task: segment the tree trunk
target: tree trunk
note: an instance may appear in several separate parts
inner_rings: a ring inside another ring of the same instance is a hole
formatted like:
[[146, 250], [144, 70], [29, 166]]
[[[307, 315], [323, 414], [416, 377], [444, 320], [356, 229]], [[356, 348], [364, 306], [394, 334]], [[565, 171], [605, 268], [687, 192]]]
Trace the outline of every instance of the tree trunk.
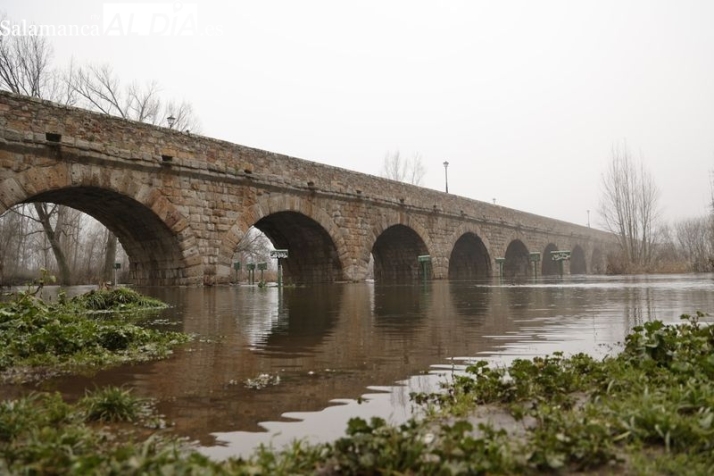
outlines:
[[60, 242], [52, 226], [50, 219], [50, 214], [45, 207], [45, 204], [35, 203], [34, 206], [39, 218], [39, 220], [47, 237], [56, 260], [59, 271], [59, 284], [64, 285], [69, 285], [71, 280], [71, 275], [64, 252], [61, 247]]
[[117, 247], [117, 238], [111, 231], [107, 230], [106, 232], [107, 236], [104, 265], [103, 270], [103, 282], [113, 282], [114, 263], [115, 263]]

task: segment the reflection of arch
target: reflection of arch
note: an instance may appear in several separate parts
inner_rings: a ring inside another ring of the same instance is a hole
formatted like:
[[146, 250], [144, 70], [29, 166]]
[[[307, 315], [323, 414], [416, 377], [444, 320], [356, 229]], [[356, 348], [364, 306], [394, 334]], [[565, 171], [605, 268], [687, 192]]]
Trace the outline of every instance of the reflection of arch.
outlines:
[[188, 221], [159, 190], [143, 183], [131, 170], [118, 170], [62, 163], [48, 168], [31, 168], [13, 178], [2, 182], [11, 203], [3, 203], [3, 208], [9, 208], [20, 203], [49, 202], [72, 207], [95, 218], [116, 235], [130, 259], [130, 272], [133, 283], [141, 285], [201, 284], [203, 277], [203, 263], [198, 251], [197, 239], [189, 225]]
[[519, 315], [524, 310], [531, 309], [534, 305], [533, 293], [534, 289], [530, 286], [518, 285], [520, 286], [509, 286], [502, 288], [507, 297], [509, 310], [518, 312]]
[[516, 239], [510, 242], [505, 253], [504, 273], [504, 277], [512, 278], [519, 276], [530, 276], [529, 255], [528, 250], [521, 240]]
[[289, 249], [289, 258], [283, 261], [285, 276], [294, 282], [307, 283], [322, 283], [333, 282], [344, 278], [345, 261], [348, 257], [344, 239], [339, 228], [322, 208], [314, 206], [310, 200], [305, 200], [292, 196], [278, 195], [263, 199], [245, 211], [241, 217], [241, 221], [233, 225], [222, 237], [219, 260], [229, 273], [232, 255], [249, 227], [254, 226], [265, 234], [277, 249]]
[[542, 258], [541, 273], [544, 276], [555, 275], [559, 274], [558, 263], [552, 260], [551, 251], [557, 251], [557, 247], [554, 243], [549, 243], [544, 250]]
[[417, 280], [420, 275], [420, 266], [417, 256], [429, 254], [428, 248], [421, 237], [412, 229], [404, 225], [393, 225], [380, 234], [373, 246], [372, 253], [374, 260], [374, 276], [376, 282], [405, 282]]
[[581, 246], [577, 245], [573, 249], [571, 254], [570, 263], [570, 275], [581, 274], [587, 274], [587, 267], [584, 250]]
[[311, 286], [297, 289], [288, 287], [280, 291], [282, 295], [280, 306], [282, 313], [281, 318], [271, 330], [261, 347], [268, 351], [271, 356], [285, 357], [284, 353], [286, 348], [292, 353], [298, 354], [316, 347], [322, 343], [336, 323], [341, 309], [344, 287], [340, 285], [332, 286]]
[[[459, 315], [465, 317], [476, 317], [480, 318], [488, 315], [490, 310], [490, 304], [492, 292], [492, 288], [484, 286], [475, 286], [464, 283], [449, 283], [449, 289], [453, 305]], [[481, 325], [484, 322], [480, 319], [472, 323]]]
[[460, 236], [454, 245], [449, 258], [449, 265], [448, 276], [450, 280], [488, 278], [491, 274], [491, 261], [486, 246], [480, 237], [473, 233], [469, 232]]
[[402, 331], [416, 331], [418, 322], [426, 317], [429, 306], [429, 290], [423, 286], [374, 286], [374, 304], [373, 313], [375, 317], [375, 326], [384, 327]]
[[591, 274], [604, 274], [606, 270], [606, 265], [605, 258], [600, 248], [596, 247], [593, 251], [591, 259]]

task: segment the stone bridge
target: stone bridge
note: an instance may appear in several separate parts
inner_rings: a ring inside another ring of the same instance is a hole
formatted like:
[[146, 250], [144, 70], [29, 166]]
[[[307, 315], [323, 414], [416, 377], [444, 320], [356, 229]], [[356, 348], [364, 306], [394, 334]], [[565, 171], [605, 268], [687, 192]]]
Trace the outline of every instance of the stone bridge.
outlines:
[[[133, 283], [144, 285], [222, 284], [231, 281], [233, 256], [242, 238], [252, 225], [264, 232], [276, 247], [290, 250], [284, 263], [285, 277], [295, 283], [366, 280], [371, 256], [374, 260], [374, 275], [377, 282], [418, 280], [422, 269], [417, 257], [430, 255], [429, 277], [436, 279], [473, 279], [500, 274], [509, 277], [559, 273], [549, 252], [569, 249], [572, 253], [564, 272], [575, 274], [604, 272], [605, 257], [614, 244], [614, 237], [608, 233], [491, 204], [300, 159], [165, 128], [130, 121], [0, 91], [0, 214], [19, 203], [48, 202], [66, 205], [93, 216], [118, 236], [130, 259]], [[533, 252], [541, 253], [541, 262], [529, 262]]]

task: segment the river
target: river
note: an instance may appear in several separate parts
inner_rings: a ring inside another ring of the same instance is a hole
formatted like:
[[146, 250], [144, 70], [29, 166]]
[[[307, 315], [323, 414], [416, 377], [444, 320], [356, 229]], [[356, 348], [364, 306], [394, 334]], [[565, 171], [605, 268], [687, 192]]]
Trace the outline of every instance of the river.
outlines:
[[570, 276], [517, 283], [439, 281], [399, 286], [356, 283], [300, 288], [214, 287], [137, 288], [141, 292], [164, 300], [172, 306], [151, 319], [154, 327], [193, 333], [197, 337], [166, 360], [114, 368], [93, 375], [54, 379], [41, 384], [43, 390], [58, 390], [70, 398], [78, 398], [88, 389], [111, 384], [133, 388], [138, 395], [155, 399], [159, 410], [174, 426], [173, 431], [196, 442], [202, 452], [214, 458], [248, 454], [260, 442], [278, 447], [299, 437], [311, 441], [329, 441], [342, 435], [350, 416], [380, 416], [396, 424], [411, 416], [410, 392], [436, 390], [439, 383], [467, 364], [481, 358], [501, 366], [516, 358], [548, 354], [559, 350], [567, 354], [585, 352], [598, 356], [614, 352], [632, 327], [653, 319], [676, 323], [683, 312], [714, 311], [714, 274], [698, 275], [600, 276]]

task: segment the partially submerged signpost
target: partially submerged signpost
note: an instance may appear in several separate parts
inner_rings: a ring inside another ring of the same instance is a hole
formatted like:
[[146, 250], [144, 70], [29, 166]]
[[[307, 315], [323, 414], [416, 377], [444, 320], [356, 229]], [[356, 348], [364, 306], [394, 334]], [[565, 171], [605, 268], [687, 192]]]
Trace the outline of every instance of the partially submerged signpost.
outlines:
[[500, 258], [495, 258], [495, 260], [498, 266], [499, 270], [499, 279], [503, 279], [504, 275], [504, 266], [506, 259], [503, 257], [498, 257]]
[[235, 280], [238, 285], [240, 281], [239, 276], [239, 272], [241, 269], [241, 262], [237, 261], [235, 263], [234, 261], [233, 267], [235, 271]]
[[558, 262], [558, 268], [560, 276], [562, 277], [564, 273], [564, 261], [569, 261], [571, 256], [571, 251], [567, 250], [558, 250], [556, 251], [551, 251], [551, 260]]
[[261, 275], [260, 282], [263, 283], [264, 283], [264, 271], [267, 270], [267, 262], [261, 262], [257, 264], [257, 269], [261, 271]]
[[270, 257], [276, 259], [278, 264], [278, 286], [281, 287], [282, 285], [282, 268], [281, 259], [288, 259], [288, 249], [277, 249], [270, 251]]
[[418, 258], [418, 262], [420, 266], [420, 272], [422, 276], [423, 281], [426, 282], [427, 278], [427, 274], [430, 269], [431, 259], [431, 255], [419, 255]]
[[254, 284], [255, 282], [255, 274], [256, 264], [254, 263], [249, 263], [245, 266], [248, 271], [248, 280], [249, 284]]
[[541, 253], [539, 252], [531, 252], [529, 255], [529, 259], [533, 266], [533, 274], [534, 278], [537, 277], [539, 264], [541, 260]]

